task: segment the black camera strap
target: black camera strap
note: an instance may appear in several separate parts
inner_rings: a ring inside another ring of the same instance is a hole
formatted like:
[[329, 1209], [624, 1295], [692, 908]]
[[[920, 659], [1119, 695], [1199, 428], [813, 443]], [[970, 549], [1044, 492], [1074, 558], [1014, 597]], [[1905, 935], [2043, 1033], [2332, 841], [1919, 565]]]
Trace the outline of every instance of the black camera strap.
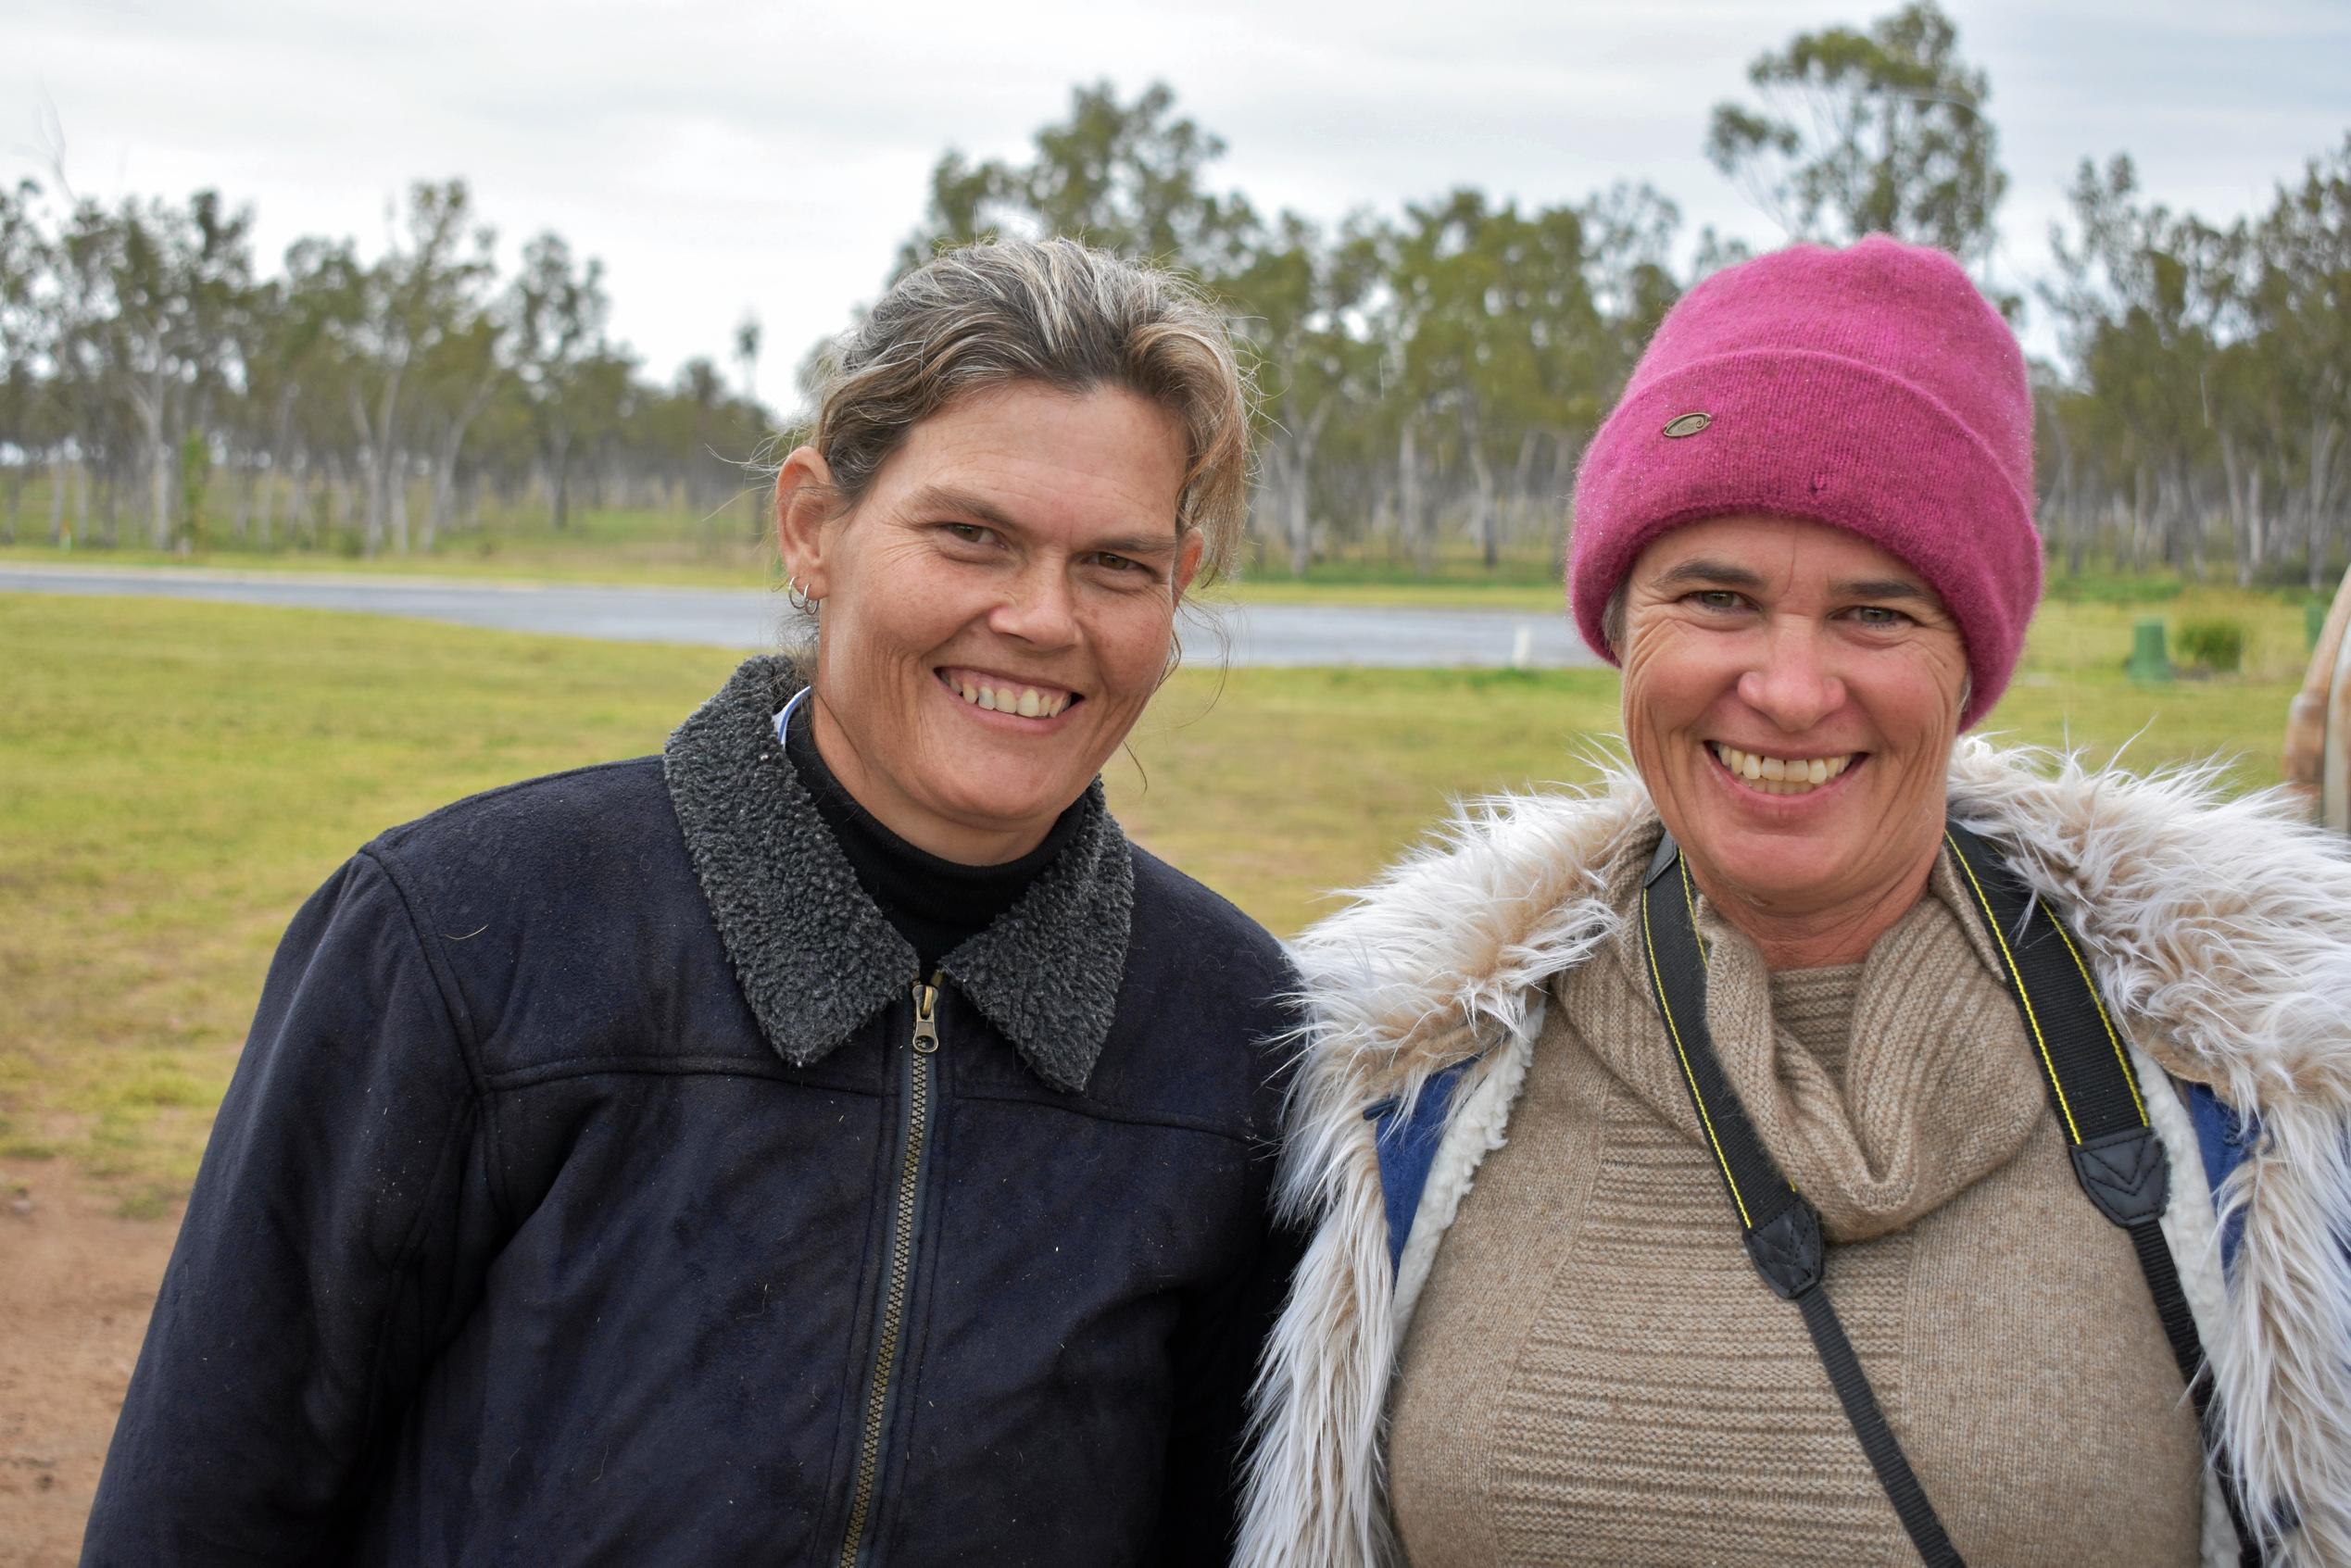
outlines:
[[[2204, 1355], [2159, 1224], [2169, 1192], [2168, 1160], [2145, 1117], [2137, 1079], [2076, 946], [2046, 905], [2033, 900], [1981, 840], [1951, 823], [1948, 839], [2003, 950], [2010, 989], [2023, 1015], [2068, 1135], [2078, 1179], [2099, 1210], [2130, 1234], [2169, 1339], [2195, 1402], [2206, 1451], [2225, 1465], [2213, 1424]], [[1962, 1564], [1877, 1400], [1825, 1288], [1825, 1245], [1817, 1210], [1792, 1186], [1768, 1155], [1721, 1066], [1706, 1024], [1704, 997], [1708, 954], [1697, 922], [1696, 892], [1673, 838], [1667, 834], [1643, 876], [1641, 929], [1658, 1005], [1708, 1144], [1729, 1193], [1750, 1260], [1774, 1293], [1796, 1304], [1855, 1436], [1922, 1561], [1932, 1568]], [[2261, 1560], [2224, 1467], [2220, 1486], [2249, 1568]]]
[[2160, 1223], [2169, 1197], [2169, 1158], [2148, 1122], [2139, 1079], [2075, 940], [2045, 900], [2037, 899], [1983, 839], [1951, 822], [1944, 836], [2002, 953], [2011, 993], [2034, 1047], [2062, 1124], [2080, 1185], [2100, 1212], [2128, 1234], [2197, 1416], [2202, 1443], [2218, 1474], [2244, 1568], [2257, 1568], [2262, 1560], [2257, 1539], [2248, 1525], [2218, 1427], [2208, 1365]]

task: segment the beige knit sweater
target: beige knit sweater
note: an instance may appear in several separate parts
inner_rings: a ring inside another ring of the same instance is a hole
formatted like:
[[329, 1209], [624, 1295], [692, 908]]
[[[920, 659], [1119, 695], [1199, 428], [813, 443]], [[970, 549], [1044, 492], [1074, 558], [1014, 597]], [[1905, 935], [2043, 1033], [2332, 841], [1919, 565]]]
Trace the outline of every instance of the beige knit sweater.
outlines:
[[[1908, 1563], [1916, 1557], [1853, 1435], [1800, 1319], [1754, 1273], [1654, 1010], [1630, 930], [1617, 947], [1561, 978], [1505, 1145], [1487, 1159], [1440, 1252], [1403, 1348], [1389, 1450], [1392, 1509], [1414, 1568], [1492, 1568], [1502, 1564]], [[2016, 1012], [1946, 863], [1921, 902], [1850, 969], [1766, 974], [1754, 947], [1707, 911], [1708, 1015], [1723, 1063], [1776, 1161], [1820, 1210], [1832, 1241], [1828, 1287], [1889, 1419], [1959, 1550], [1970, 1563], [2194, 1565], [2201, 1519], [2200, 1458], [2194, 1418], [2128, 1240], [2082, 1197]], [[1627, 857], [1611, 887], [1621, 907], [1636, 898], [1640, 858]]]

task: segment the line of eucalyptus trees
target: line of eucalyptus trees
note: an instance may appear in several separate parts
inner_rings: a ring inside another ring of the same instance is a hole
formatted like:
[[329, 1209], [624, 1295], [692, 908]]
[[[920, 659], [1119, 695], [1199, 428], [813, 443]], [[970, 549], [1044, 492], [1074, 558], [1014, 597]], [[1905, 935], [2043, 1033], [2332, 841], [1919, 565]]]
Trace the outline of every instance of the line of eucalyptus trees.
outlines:
[[[599, 267], [548, 232], [523, 245], [519, 272], [503, 279], [463, 182], [414, 185], [379, 256], [365, 260], [351, 239], [302, 238], [270, 276], [255, 264], [251, 214], [203, 191], [185, 202], [55, 200], [33, 181], [0, 192], [0, 537], [185, 548], [208, 543], [351, 545], [366, 555], [429, 550], [446, 533], [479, 522], [485, 493], [509, 508], [543, 503], [555, 528], [567, 527], [581, 488], [600, 503], [708, 512], [735, 492], [740, 477], [728, 459], [748, 457], [772, 427], [758, 404], [731, 391], [710, 359], [690, 361], [668, 388], [648, 384], [607, 331], [610, 305]], [[46, 479], [46, 517], [24, 515], [27, 488]], [[756, 322], [737, 332], [737, 354], [756, 356]]]
[[[368, 553], [427, 548], [476, 514], [484, 490], [510, 508], [535, 497], [561, 528], [583, 483], [593, 500], [708, 514], [770, 426], [749, 391], [760, 344], [755, 320], [735, 333], [741, 396], [702, 358], [658, 388], [610, 338], [601, 270], [549, 233], [523, 246], [520, 272], [501, 280], [463, 184], [419, 184], [372, 261], [348, 241], [302, 240], [270, 278], [256, 271], [248, 215], [205, 193], [185, 203], [50, 204], [35, 185], [0, 193], [0, 539], [16, 540], [27, 482], [46, 473], [49, 536], [114, 539], [126, 511], [147, 543], [349, 539]], [[1224, 146], [1156, 84], [1126, 101], [1106, 83], [1075, 91], [1068, 119], [1039, 130], [1028, 157], [974, 162], [951, 150], [932, 169], [924, 220], [896, 258], [900, 274], [942, 246], [994, 233], [1065, 234], [1187, 270], [1225, 304], [1260, 388], [1264, 451], [1252, 517], [1252, 567], [1304, 571], [1316, 558], [1381, 557], [1427, 569], [1457, 540], [1486, 563], [1557, 547], [1576, 462], [1663, 313], [1690, 283], [1746, 252], [1708, 231], [1686, 237], [1675, 202], [1644, 184], [1617, 183], [1580, 200], [1528, 208], [1470, 187], [1327, 224], [1289, 210], [1269, 214], [1210, 177]], [[2060, 355], [2039, 365], [2043, 526], [2061, 561], [2321, 583], [2351, 536], [2351, 135], [2281, 186], [2266, 211], [2215, 222], [2146, 200], [2128, 157], [2082, 164], [2042, 279], [2003, 307], [2049, 312]], [[1704, 151], [1792, 237], [1841, 242], [1884, 231], [1988, 264], [2005, 186], [1985, 73], [1968, 64], [1935, 0], [1915, 0], [1869, 25], [1804, 31], [1750, 65], [1751, 95], [1714, 107]], [[803, 395], [824, 351], [801, 363]]]
[[[1515, 545], [1557, 544], [1575, 463], [1663, 312], [1690, 283], [1746, 252], [1705, 231], [1685, 242], [1676, 204], [1648, 186], [1619, 184], [1583, 200], [1528, 210], [1465, 186], [1389, 215], [1357, 213], [1330, 227], [1288, 210], [1269, 217], [1208, 176], [1224, 143], [1179, 113], [1163, 85], [1124, 102], [1108, 84], [1076, 90], [1067, 119], [1038, 132], [1030, 157], [972, 162], [951, 151], [933, 169], [924, 221], [898, 258], [901, 272], [940, 246], [994, 232], [1066, 233], [1189, 270], [1226, 304], [1262, 388], [1264, 450], [1252, 527], [1257, 558], [1301, 571], [1318, 556], [1373, 553], [1427, 565], [1441, 536], [1467, 541], [1490, 565]], [[2344, 519], [2351, 472], [2351, 137], [2279, 189], [2270, 210], [2219, 226], [2144, 201], [2127, 157], [2082, 167], [2043, 282], [2003, 308], [2053, 312], [2061, 359], [2040, 365], [2043, 524], [2066, 565], [2168, 566], [2200, 576], [2217, 555], [2244, 582], [2304, 575], [2315, 587], [2351, 539]], [[1918, 0], [1867, 26], [1804, 32], [1751, 64], [1752, 98], [1716, 106], [1704, 150], [1794, 238], [1845, 242], [1877, 231], [1939, 245], [1980, 267], [2000, 239], [1995, 212], [2005, 191], [1986, 75], [1960, 57], [1955, 28], [1930, 0]]]
[[2351, 140], [2349, 134], [2332, 155], [2309, 161], [2298, 182], [2280, 186], [2268, 211], [2219, 225], [2144, 199], [2129, 157], [2082, 165], [2070, 194], [2076, 235], [2052, 234], [2057, 267], [2042, 294], [2059, 321], [2067, 363], [2041, 398], [2043, 528], [2072, 571], [2094, 547], [2129, 571], [2157, 562], [2202, 579], [2216, 553], [2239, 583], [2299, 576], [2314, 591], [2331, 582], [2345, 536], [2344, 515], [2351, 483]]

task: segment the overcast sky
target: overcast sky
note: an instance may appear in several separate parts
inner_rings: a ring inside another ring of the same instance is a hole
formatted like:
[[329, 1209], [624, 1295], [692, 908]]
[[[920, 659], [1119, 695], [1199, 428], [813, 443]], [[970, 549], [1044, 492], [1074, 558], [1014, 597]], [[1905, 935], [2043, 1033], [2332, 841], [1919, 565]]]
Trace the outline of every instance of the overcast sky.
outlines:
[[[42, 174], [54, 115], [78, 194], [182, 195], [207, 185], [256, 207], [266, 266], [301, 233], [381, 237], [387, 206], [413, 178], [464, 176], [510, 257], [528, 234], [551, 227], [607, 266], [614, 328], [660, 376], [696, 353], [721, 358], [747, 309], [766, 323], [761, 394], [787, 396], [792, 364], [874, 294], [922, 209], [927, 171], [950, 144], [976, 157], [1022, 154], [1037, 126], [1063, 115], [1073, 83], [1108, 78], [1128, 97], [1153, 78], [1171, 82], [1182, 108], [1229, 144], [1217, 182], [1326, 220], [1360, 206], [1388, 210], [1464, 182], [1531, 205], [1577, 200], [1618, 179], [1648, 179], [1682, 207], [1689, 233], [1704, 223], [1767, 245], [1779, 232], [1700, 152], [1710, 106], [1743, 93], [1746, 62], [1809, 25], [1867, 22], [1893, 0], [1369, 0], [1131, 6], [1097, 0], [710, 5], [689, 0], [409, 0], [397, 6], [308, 0], [9, 0], [0, 59], [0, 174]], [[2047, 230], [2079, 159], [2129, 151], [2156, 198], [2219, 220], [2247, 212], [2351, 128], [2351, 4], [2335, 0], [1946, 0], [1968, 59], [1988, 70], [2010, 186], [1993, 282], [2019, 288], [2048, 265]]]

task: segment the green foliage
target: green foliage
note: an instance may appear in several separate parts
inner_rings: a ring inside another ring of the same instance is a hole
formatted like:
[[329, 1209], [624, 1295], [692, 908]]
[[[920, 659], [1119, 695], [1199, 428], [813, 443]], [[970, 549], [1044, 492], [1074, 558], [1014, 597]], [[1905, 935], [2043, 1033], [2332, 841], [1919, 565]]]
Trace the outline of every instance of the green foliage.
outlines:
[[1106, 82], [1075, 93], [1069, 119], [1038, 131], [1030, 158], [972, 163], [952, 150], [934, 168], [925, 220], [898, 257], [901, 274], [945, 246], [998, 233], [1075, 234], [1116, 252], [1188, 270], [1226, 307], [1241, 356], [1259, 390], [1264, 455], [1253, 531], [1261, 546], [1281, 549], [1292, 579], [1309, 575], [1337, 522], [1400, 546], [1426, 573], [1434, 570], [1441, 521], [1456, 521], [1490, 572], [1528, 537], [1554, 538], [1576, 458], [1681, 284], [1668, 263], [1681, 217], [1675, 205], [1646, 186], [1619, 184], [1581, 203], [1527, 210], [1466, 186], [1404, 208], [1401, 221], [1353, 213], [1331, 230], [1292, 211], [1264, 218], [1241, 194], [1215, 190], [1210, 171], [1225, 144], [1176, 112], [1172, 92], [1156, 83], [1127, 103]]
[[181, 479], [180, 522], [179, 539], [183, 548], [201, 549], [206, 536], [205, 495], [211, 466], [211, 448], [203, 432], [191, 430], [182, 443], [179, 467]]
[[1749, 79], [1766, 102], [1761, 109], [1727, 102], [1716, 106], [1705, 145], [1715, 167], [1738, 178], [1796, 237], [1849, 240], [1881, 232], [1971, 257], [1986, 253], [1996, 236], [1994, 214], [2007, 183], [1997, 161], [1997, 135], [1983, 108], [1990, 96], [1988, 77], [1958, 57], [1956, 27], [1931, 0], [1916, 0], [1861, 32], [1842, 25], [1797, 35], [1782, 52], [1762, 55], [1750, 66]]
[[1034, 159], [1024, 165], [991, 159], [974, 165], [950, 149], [933, 170], [929, 205], [922, 229], [900, 248], [896, 275], [904, 275], [942, 249], [1007, 231], [1033, 238], [1065, 234], [1118, 253], [1214, 275], [1238, 263], [1258, 220], [1245, 196], [1209, 190], [1204, 172], [1225, 151], [1224, 141], [1174, 112], [1175, 94], [1163, 83], [1151, 83], [1130, 104], [1122, 104], [1111, 83], [1074, 89], [1069, 118], [1037, 132]]
[[2339, 556], [2345, 445], [2351, 442], [2351, 135], [2332, 155], [2309, 161], [2300, 184], [2280, 188], [2267, 214], [2221, 226], [2144, 199], [2131, 158], [2082, 162], [2069, 194], [2072, 226], [2052, 235], [2057, 270], [2040, 291], [2057, 320], [2072, 374], [2043, 385], [2044, 518], [2070, 560], [2078, 563], [2102, 528], [2125, 571], [2159, 563], [2197, 579], [2207, 573], [2208, 537], [2219, 521], [2240, 585], [2296, 576], [2313, 593], [2330, 586]]
[[[703, 560], [735, 559], [768, 531], [760, 507], [727, 509], [774, 425], [753, 394], [762, 334], [755, 317], [660, 387], [611, 339], [602, 269], [553, 232], [529, 240], [517, 275], [499, 277], [490, 232], [461, 180], [415, 184], [373, 257], [350, 239], [298, 238], [272, 277], [254, 266], [250, 214], [205, 191], [182, 203], [65, 204], [30, 182], [0, 196], [0, 549], [20, 543], [44, 493], [53, 546], [319, 552], [344, 558], [560, 559], [569, 576], [575, 551], [524, 542], [510, 520], [535, 509], [560, 544], [600, 513], [690, 517]], [[1462, 549], [1498, 584], [1525, 558], [1558, 559], [1578, 458], [1657, 324], [1685, 286], [1746, 252], [1711, 230], [1686, 236], [1677, 205], [1648, 186], [1619, 184], [1579, 200], [1531, 206], [1465, 185], [1332, 220], [1264, 208], [1218, 177], [1226, 144], [1156, 82], [1129, 98], [1104, 82], [1081, 88], [1020, 155], [976, 161], [950, 149], [932, 169], [924, 218], [896, 259], [901, 273], [945, 245], [996, 233], [1067, 233], [1191, 274], [1224, 309], [1258, 393], [1259, 462], [1246, 563], [1256, 592], [1279, 576], [1311, 587], [1346, 561], [1441, 580]], [[2034, 366], [2040, 518], [2068, 577], [2104, 571], [2328, 588], [2344, 558], [2351, 477], [2351, 137], [2244, 219], [2209, 220], [2148, 201], [2128, 157], [2082, 163], [2038, 299], [2056, 319], [2061, 362]], [[1933, 0], [1917, 0], [1867, 25], [1803, 31], [1751, 65], [1752, 98], [1716, 108], [1706, 150], [1798, 233], [1842, 240], [1876, 228], [1983, 257], [2003, 190], [1986, 74], [1961, 56], [1957, 31]], [[178, 534], [194, 506], [207, 536]]]
[[2237, 621], [2226, 619], [2196, 619], [2181, 621], [2175, 641], [2181, 659], [2191, 666], [2216, 673], [2234, 674], [2242, 668], [2246, 637], [2245, 627]]
[[2048, 579], [2044, 596], [2050, 601], [2063, 603], [2129, 604], [2160, 603], [2180, 597], [2186, 585], [2177, 575], [2162, 572], [2131, 575], [2106, 572], [2056, 574]]

